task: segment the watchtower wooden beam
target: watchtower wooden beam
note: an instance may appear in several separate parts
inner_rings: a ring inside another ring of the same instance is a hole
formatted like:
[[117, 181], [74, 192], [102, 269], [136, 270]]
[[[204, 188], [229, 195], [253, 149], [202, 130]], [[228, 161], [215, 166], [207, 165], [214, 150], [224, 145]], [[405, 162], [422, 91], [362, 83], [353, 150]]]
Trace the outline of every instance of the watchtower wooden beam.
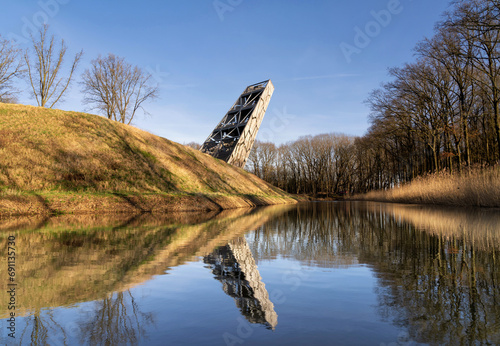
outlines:
[[270, 79], [247, 87], [205, 141], [200, 150], [203, 152], [241, 168], [245, 166], [272, 95], [274, 91], [274, 87]]

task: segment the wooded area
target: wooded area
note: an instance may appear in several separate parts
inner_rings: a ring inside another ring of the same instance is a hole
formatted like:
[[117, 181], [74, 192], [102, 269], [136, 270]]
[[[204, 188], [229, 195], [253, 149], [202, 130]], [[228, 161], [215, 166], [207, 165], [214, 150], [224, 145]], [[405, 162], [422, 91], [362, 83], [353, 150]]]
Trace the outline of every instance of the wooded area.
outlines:
[[467, 0], [454, 2], [451, 9], [436, 26], [435, 35], [420, 42], [415, 49], [416, 61], [388, 70], [392, 80], [370, 94], [366, 102], [371, 108], [370, 121], [372, 125], [363, 137], [350, 137], [340, 134], [329, 134], [302, 137], [296, 141], [276, 147], [273, 143], [256, 143], [247, 169], [264, 179], [290, 192], [313, 194], [330, 194], [360, 193], [397, 186], [425, 174], [446, 170], [452, 173], [470, 173], [471, 166], [482, 167], [496, 165], [500, 158], [500, 39], [499, 35], [500, 19], [500, 0]]

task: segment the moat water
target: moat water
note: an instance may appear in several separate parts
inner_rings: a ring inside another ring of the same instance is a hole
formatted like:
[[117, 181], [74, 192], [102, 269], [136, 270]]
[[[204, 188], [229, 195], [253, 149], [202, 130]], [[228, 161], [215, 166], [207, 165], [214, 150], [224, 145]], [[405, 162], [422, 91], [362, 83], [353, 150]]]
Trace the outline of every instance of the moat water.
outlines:
[[[322, 202], [198, 214], [115, 216], [59, 216], [47, 219], [30, 218], [0, 219], [0, 239], [3, 251], [0, 260], [0, 343], [10, 345], [406, 345], [433, 344], [500, 344], [500, 210], [459, 209], [362, 202]], [[9, 276], [8, 241], [15, 250], [15, 276]], [[13, 339], [10, 312], [15, 312]], [[15, 309], [9, 309], [13, 295]]]

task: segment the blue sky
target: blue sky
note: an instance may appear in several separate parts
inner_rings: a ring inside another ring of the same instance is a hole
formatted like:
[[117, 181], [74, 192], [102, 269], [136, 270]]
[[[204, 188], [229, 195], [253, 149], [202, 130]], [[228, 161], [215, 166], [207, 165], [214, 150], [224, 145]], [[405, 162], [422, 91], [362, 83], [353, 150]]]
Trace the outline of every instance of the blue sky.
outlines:
[[[387, 68], [413, 61], [413, 48], [418, 41], [433, 34], [434, 25], [449, 6], [449, 0], [322, 0], [237, 0], [117, 1], [71, 0], [11, 1], [3, 0], [4, 9], [0, 14], [0, 34], [4, 37], [17, 38], [23, 48], [28, 47], [23, 36], [39, 24], [47, 21], [56, 36], [65, 40], [72, 55], [83, 48], [84, 54], [76, 79], [99, 54], [113, 53], [150, 72], [160, 85], [160, 98], [146, 107], [151, 116], [138, 116], [133, 123], [137, 127], [181, 143], [193, 141], [202, 143], [246, 86], [271, 78], [275, 91], [257, 139], [283, 143], [304, 135], [335, 132], [361, 136], [367, 131], [369, 110], [363, 102], [372, 90], [388, 79]], [[56, 108], [79, 111], [86, 110], [78, 83], [74, 83], [67, 97]], [[35, 104], [24, 92], [19, 98], [21, 103]]]

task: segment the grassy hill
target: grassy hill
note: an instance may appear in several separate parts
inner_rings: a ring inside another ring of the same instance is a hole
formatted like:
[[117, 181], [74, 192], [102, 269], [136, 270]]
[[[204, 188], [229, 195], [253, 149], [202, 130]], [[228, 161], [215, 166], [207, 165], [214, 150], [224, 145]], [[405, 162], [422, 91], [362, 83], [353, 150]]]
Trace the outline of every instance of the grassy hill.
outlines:
[[174, 210], [211, 210], [270, 204], [292, 203], [296, 200], [290, 195], [247, 172], [195, 150], [141, 130], [94, 115], [35, 107], [0, 103], [0, 215], [81, 212], [120, 212], [143, 211], [163, 212]]

